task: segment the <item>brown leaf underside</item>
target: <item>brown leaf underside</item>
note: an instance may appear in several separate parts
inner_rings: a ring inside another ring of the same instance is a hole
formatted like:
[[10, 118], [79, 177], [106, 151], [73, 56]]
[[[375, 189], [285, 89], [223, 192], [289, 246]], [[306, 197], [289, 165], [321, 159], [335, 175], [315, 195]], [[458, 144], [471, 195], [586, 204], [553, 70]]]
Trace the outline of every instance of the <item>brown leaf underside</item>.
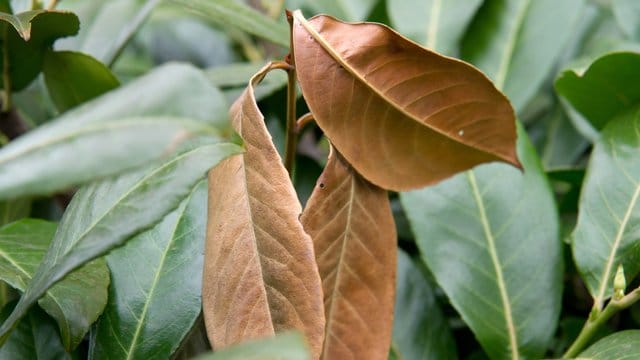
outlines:
[[321, 286], [311, 239], [304, 231], [298, 219], [301, 208], [290, 180], [264, 124], [264, 119], [255, 102], [252, 85], [260, 81], [268, 71], [267, 66], [253, 78], [251, 83], [231, 110], [232, 125], [245, 141], [246, 153], [225, 160], [209, 173], [209, 206], [203, 287], [203, 307], [208, 336], [215, 349], [245, 340], [267, 336], [288, 329], [303, 330], [317, 359], [322, 346], [324, 323]]
[[323, 286], [326, 321], [325, 340], [322, 359], [387, 359], [391, 340], [395, 286], [396, 258], [396, 231], [386, 191], [370, 183], [354, 171], [336, 151], [332, 151], [326, 166], [301, 217], [304, 228], [312, 236]]
[[325, 15], [316, 16], [307, 22], [298, 10], [294, 13], [293, 34], [295, 66], [303, 94], [318, 124], [347, 161], [361, 174], [371, 182], [383, 188], [395, 190], [406, 190], [432, 184], [475, 165], [491, 161], [504, 161], [520, 167], [515, 150], [516, 135], [514, 111], [508, 101], [479, 70], [461, 61], [442, 56], [419, 46], [385, 26], [371, 23], [347, 24]]

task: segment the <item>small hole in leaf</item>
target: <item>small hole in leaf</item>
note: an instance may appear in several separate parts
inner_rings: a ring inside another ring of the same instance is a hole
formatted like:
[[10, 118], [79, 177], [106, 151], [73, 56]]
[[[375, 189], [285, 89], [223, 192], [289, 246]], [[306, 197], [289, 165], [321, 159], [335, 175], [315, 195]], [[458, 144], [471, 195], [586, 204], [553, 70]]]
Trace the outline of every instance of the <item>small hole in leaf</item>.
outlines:
[[325, 184], [324, 183], [320, 183], [319, 186], [322, 190], [325, 186]]

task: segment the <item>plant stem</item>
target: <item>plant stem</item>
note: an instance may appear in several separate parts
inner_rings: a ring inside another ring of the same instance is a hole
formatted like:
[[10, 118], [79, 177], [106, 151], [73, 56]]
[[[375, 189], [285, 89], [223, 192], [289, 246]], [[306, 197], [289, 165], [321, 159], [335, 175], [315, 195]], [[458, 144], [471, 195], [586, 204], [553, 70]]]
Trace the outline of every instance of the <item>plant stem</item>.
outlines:
[[[11, 90], [12, 84], [11, 79], [9, 59], [8, 44], [6, 40], [3, 43], [3, 70], [2, 68], [3, 82], [2, 107], [1, 110], [5, 113], [9, 111], [12, 107], [11, 98]], [[4, 24], [3, 33], [4, 31], [4, 39], [8, 39], [8, 34], [9, 28], [7, 24]]]
[[284, 165], [292, 178], [293, 174], [297, 145], [297, 132], [298, 134], [296, 123], [296, 74], [295, 67], [291, 67], [287, 73], [288, 77], [287, 92], [286, 132], [285, 155]]
[[583, 327], [579, 335], [563, 356], [563, 358], [575, 358], [589, 343], [589, 342], [598, 329], [608, 321], [615, 314], [629, 307], [639, 300], [640, 300], [640, 287], [639, 287], [620, 299], [611, 299], [610, 301], [601, 312], [596, 310], [594, 310]]

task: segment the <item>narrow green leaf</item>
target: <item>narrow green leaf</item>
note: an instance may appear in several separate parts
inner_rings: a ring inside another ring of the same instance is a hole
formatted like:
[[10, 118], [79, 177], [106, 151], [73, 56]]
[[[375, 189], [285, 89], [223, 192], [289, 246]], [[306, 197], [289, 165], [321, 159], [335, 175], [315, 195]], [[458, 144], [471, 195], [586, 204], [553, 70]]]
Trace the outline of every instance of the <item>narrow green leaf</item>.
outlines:
[[25, 198], [20, 198], [16, 199], [13, 199], [0, 202], [0, 226], [4, 225], [22, 218], [28, 217], [31, 211], [31, 199]]
[[[59, 283], [47, 291], [46, 295], [39, 300], [39, 305], [57, 321], [60, 331], [62, 341], [66, 349], [74, 349], [80, 342], [91, 326], [102, 312], [107, 302], [107, 288], [109, 284], [109, 273], [106, 263], [103, 259], [98, 259], [72, 272]], [[0, 279], [21, 291], [25, 290], [47, 250], [54, 236], [57, 227], [55, 223], [33, 219], [24, 219], [0, 228]]]
[[193, 325], [201, 311], [201, 288], [207, 205], [207, 186], [205, 180], [197, 186], [192, 194], [174, 211], [165, 217], [158, 225], [128, 241], [126, 245], [109, 253], [106, 258], [111, 271], [112, 281], [108, 305], [92, 337], [91, 355], [92, 359], [141, 359], [170, 358]]
[[[72, 358], [70, 354], [66, 352], [56, 329], [55, 322], [40, 309], [35, 307], [30, 310], [7, 340], [5, 344], [0, 348], [0, 359], [14, 360], [16, 359], [25, 360], [29, 359], [48, 360], [71, 360]], [[0, 314], [0, 322], [3, 322], [10, 314], [16, 302], [3, 308]]]
[[203, 178], [206, 171], [228, 156], [239, 153], [242, 148], [232, 144], [222, 143], [203, 146], [187, 151], [168, 161], [148, 168], [92, 184], [78, 191], [67, 209], [48, 251], [11, 316], [0, 328], [0, 341], [4, 340], [19, 319], [26, 313], [27, 309], [53, 285], [74, 269], [120, 245], [132, 236], [156, 223], [168, 212], [177, 206], [199, 180]]
[[522, 111], [553, 69], [554, 65], [580, 18], [580, 8], [584, 5], [584, 0], [485, 0], [468, 30], [462, 44], [462, 56], [485, 72], [509, 98], [518, 112]]
[[639, 40], [640, 38], [640, 2], [633, 0], [612, 0], [612, 9], [616, 19], [620, 27], [629, 38]]
[[602, 339], [597, 342], [580, 354], [578, 359], [599, 360], [608, 360], [635, 359], [640, 358], [640, 330], [627, 330], [623, 331], [617, 332]]
[[562, 284], [562, 266], [561, 243], [558, 232], [558, 218], [552, 193], [535, 153], [523, 129], [518, 127], [518, 156], [524, 167], [524, 173], [503, 164], [484, 165], [432, 187], [401, 194], [401, 199], [415, 235], [422, 257], [453, 305], [471, 329], [488, 355], [493, 359], [514, 358], [538, 358], [544, 353], [555, 331], [561, 304]]
[[587, 170], [586, 177], [582, 188], [579, 209], [578, 221], [573, 234], [573, 250], [576, 263], [597, 307], [601, 309], [605, 300], [613, 294], [613, 278], [618, 265], [622, 265], [628, 279], [632, 279], [640, 270], [640, 109], [637, 107], [613, 120], [604, 129], [601, 137], [595, 144]]
[[119, 81], [105, 65], [90, 56], [78, 52], [64, 51], [47, 51], [44, 58], [43, 69], [44, 78], [50, 95], [58, 110], [62, 112], [79, 105], [119, 86]]
[[483, 0], [429, 0], [425, 1], [401, 0], [386, 1], [392, 25], [400, 32], [417, 42], [429, 48], [445, 55], [454, 56], [458, 54], [459, 43], [467, 27], [481, 4]]
[[131, 83], [108, 93], [66, 114], [46, 125], [29, 132], [0, 149], [0, 199], [30, 194], [45, 194], [123, 171], [170, 153], [175, 146], [191, 134], [212, 133], [211, 125], [226, 126], [227, 116], [226, 102], [221, 92], [211, 85], [202, 72], [185, 65], [166, 65]]
[[586, 69], [574, 69], [564, 71], [555, 82], [555, 87], [558, 93], [570, 102], [572, 106], [589, 120], [595, 129], [600, 130], [617, 114], [621, 113], [640, 102], [640, 87], [628, 85], [640, 83], [640, 53], [620, 52], [605, 55], [597, 59]]
[[171, 0], [171, 2], [181, 5], [199, 15], [204, 17], [209, 20], [222, 24], [236, 27], [250, 34], [263, 38], [281, 46], [289, 47], [289, 34], [288, 27], [283, 23], [279, 23], [244, 4], [240, 2], [232, 0]]
[[401, 355], [397, 358], [407, 360], [434, 359], [453, 359], [457, 358], [455, 343], [447, 321], [438, 305], [433, 290], [420, 269], [404, 251], [398, 251], [398, 268], [396, 284], [397, 285], [393, 334], [394, 352]]
[[277, 335], [272, 338], [250, 341], [209, 354], [197, 357], [196, 360], [265, 360], [269, 359], [288, 360], [311, 360], [311, 355], [308, 346], [302, 334], [296, 332], [291, 334], [291, 332]]
[[[9, 31], [0, 31], [0, 39], [3, 43], [1, 51], [8, 52], [9, 67], [12, 89], [18, 91], [26, 87], [41, 72], [44, 54], [58, 38], [74, 35], [79, 31], [79, 22], [76, 15], [71, 12], [36, 10], [14, 15], [0, 12], [0, 20], [4, 21], [2, 29], [10, 25]], [[4, 55], [0, 59], [0, 65], [4, 67]]]

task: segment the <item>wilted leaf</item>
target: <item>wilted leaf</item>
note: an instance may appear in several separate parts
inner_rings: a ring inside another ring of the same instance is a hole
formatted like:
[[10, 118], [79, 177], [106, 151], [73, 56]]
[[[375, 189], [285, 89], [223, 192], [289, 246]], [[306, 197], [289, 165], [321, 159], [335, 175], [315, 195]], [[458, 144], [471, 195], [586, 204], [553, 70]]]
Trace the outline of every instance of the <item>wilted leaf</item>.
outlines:
[[609, 360], [632, 359], [640, 358], [640, 330], [628, 330], [624, 331], [620, 331], [601, 339], [579, 355], [578, 359], [589, 360]]
[[333, 150], [301, 217], [304, 228], [312, 238], [323, 287], [326, 325], [322, 359], [346, 359], [350, 358], [381, 359], [388, 354], [391, 340], [395, 294], [396, 250], [396, 232], [386, 191], [368, 182], [353, 170], [337, 151]]
[[[71, 273], [60, 282], [47, 291], [46, 295], [38, 301], [40, 306], [56, 320], [60, 329], [61, 338], [65, 348], [70, 350], [75, 348], [80, 342], [91, 326], [102, 312], [107, 302], [107, 288], [109, 284], [109, 272], [104, 259], [98, 259]], [[24, 219], [0, 228], [0, 279], [21, 291], [25, 290], [42, 260], [54, 236], [57, 227], [55, 223], [33, 219]]]
[[578, 23], [581, 17], [584, 0], [485, 0], [468, 29], [462, 43], [461, 56], [484, 71], [509, 98], [517, 112], [520, 113], [551, 73], [557, 60], [565, 49], [566, 44]]
[[460, 40], [481, 3], [482, 5], [482, 0], [428, 0], [424, 1], [404, 0], [391, 0], [386, 2], [387, 7], [392, 24], [397, 30], [417, 42], [432, 50], [451, 56], [457, 55]]
[[429, 185], [478, 164], [491, 161], [504, 161], [519, 166], [514, 149], [516, 137], [513, 111], [508, 101], [481, 72], [463, 62], [444, 57], [418, 46], [386, 27], [374, 23], [347, 24], [321, 14], [307, 22], [297, 10], [293, 15], [293, 28], [295, 64], [303, 94], [318, 124], [338, 150], [357, 171], [374, 184], [386, 189], [403, 190]]
[[436, 300], [434, 290], [425, 277], [422, 271], [404, 251], [398, 251], [398, 261], [397, 288], [394, 318], [393, 340], [396, 352], [401, 355], [399, 359], [408, 360], [441, 359], [457, 359], [456, 346], [446, 318]]
[[[558, 218], [552, 192], [535, 152], [523, 129], [519, 127], [518, 154], [524, 166], [524, 174], [503, 164], [484, 165], [429, 188], [401, 194], [402, 202], [413, 229], [421, 255], [452, 304], [469, 326], [487, 354], [493, 359], [538, 358], [544, 353], [555, 331], [561, 306], [562, 284], [562, 243], [559, 237]], [[545, 311], [531, 311], [537, 307]]]
[[44, 57], [43, 68], [44, 79], [49, 93], [58, 110], [63, 112], [94, 98], [119, 86], [119, 82], [107, 67], [92, 57], [79, 52], [63, 51], [47, 51]]
[[[72, 360], [71, 354], [66, 352], [56, 329], [54, 321], [49, 317], [39, 307], [35, 307], [30, 310], [4, 344], [0, 348], [0, 359], [12, 360], [16, 359], [25, 360], [29, 359], [48, 360]], [[3, 322], [10, 314], [16, 302], [3, 308], [0, 314], [0, 322]]]
[[31, 131], [0, 149], [0, 198], [11, 198], [25, 194], [46, 194], [95, 179], [111, 175], [147, 163], [151, 160], [170, 153], [178, 143], [191, 134], [216, 132], [211, 126], [225, 127], [227, 122], [226, 103], [221, 92], [211, 85], [203, 74], [191, 66], [173, 64], [160, 67], [149, 74], [67, 113], [48, 124]]
[[94, 183], [78, 191], [64, 214], [52, 243], [11, 316], [0, 326], [0, 343], [4, 340], [19, 319], [26, 313], [27, 309], [53, 285], [76, 268], [118, 246], [135, 234], [150, 227], [176, 206], [191, 190], [196, 183], [203, 177], [207, 170], [225, 158], [242, 150], [237, 145], [222, 143], [213, 145], [207, 145], [188, 150], [165, 162], [144, 169]]
[[274, 359], [283, 360], [308, 360], [312, 359], [307, 345], [303, 336], [298, 333], [283, 333], [270, 338], [244, 342], [238, 345], [210, 354], [199, 356], [195, 360], [270, 360]]
[[266, 129], [263, 117], [256, 104], [252, 86], [260, 81], [269, 69], [269, 65], [254, 76], [242, 97], [231, 108], [232, 125], [245, 141], [246, 153], [226, 160], [209, 173], [209, 204], [203, 287], [203, 306], [208, 335], [215, 349], [250, 339], [267, 336], [289, 329], [298, 329], [304, 331], [315, 355], [319, 355], [323, 338], [324, 322], [322, 303], [322, 291], [311, 240], [298, 220], [301, 208], [288, 175]]
[[597, 59], [587, 69], [574, 69], [564, 71], [556, 81], [555, 86], [558, 93], [569, 101], [574, 108], [587, 118], [594, 128], [601, 130], [611, 119], [640, 102], [640, 87], [628, 85], [640, 83], [640, 54], [629, 52], [619, 52], [605, 55]]
[[[79, 21], [76, 15], [70, 12], [39, 10], [33, 10], [14, 15], [0, 12], [0, 18], [3, 22], [1, 29], [9, 28], [0, 32], [0, 38], [3, 43], [2, 52], [7, 52], [7, 59], [9, 63], [9, 72], [11, 80], [11, 88], [16, 91], [22, 90], [40, 73], [43, 61], [44, 53], [51, 48], [56, 39], [77, 34], [79, 27]], [[0, 59], [0, 69], [4, 64], [4, 55]]]
[[637, 107], [632, 110], [611, 121], [603, 131], [601, 137], [595, 145], [581, 192], [578, 220], [573, 236], [573, 250], [576, 263], [591, 294], [594, 298], [595, 306], [601, 309], [605, 300], [613, 294], [613, 278], [618, 265], [623, 265], [627, 278], [632, 279], [640, 270], [640, 111]]
[[108, 304], [92, 336], [91, 357], [95, 359], [169, 359], [193, 325], [201, 310], [201, 286], [205, 232], [207, 187], [204, 181], [197, 186], [192, 194], [174, 211], [153, 228], [128, 241], [126, 245], [113, 251], [106, 256], [112, 279]]

